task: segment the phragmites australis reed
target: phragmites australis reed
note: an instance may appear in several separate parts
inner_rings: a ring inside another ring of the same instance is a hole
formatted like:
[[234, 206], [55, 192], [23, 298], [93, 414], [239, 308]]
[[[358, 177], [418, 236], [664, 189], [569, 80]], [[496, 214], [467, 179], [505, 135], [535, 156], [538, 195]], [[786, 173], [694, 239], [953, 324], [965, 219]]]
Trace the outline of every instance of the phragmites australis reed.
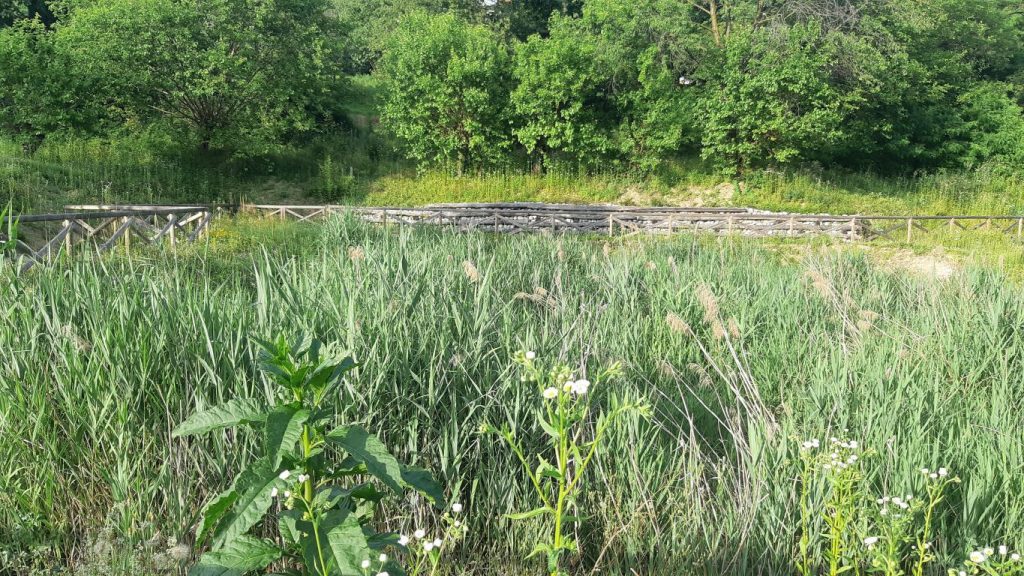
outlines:
[[707, 325], [711, 328], [713, 336], [715, 340], [720, 340], [726, 335], [726, 330], [721, 320], [718, 300], [710, 288], [706, 283], [700, 282], [696, 288], [696, 295], [699, 302], [704, 311], [704, 318]]
[[688, 335], [692, 335], [692, 330], [689, 324], [674, 312], [669, 312], [667, 315], [665, 320], [671, 331]]
[[365, 251], [363, 247], [359, 246], [350, 246], [348, 249], [348, 256], [351, 261], [357, 263], [363, 261], [365, 258]]
[[471, 283], [478, 283], [481, 277], [479, 272], [475, 265], [471, 261], [467, 260], [463, 262], [463, 268], [465, 276], [469, 281]]

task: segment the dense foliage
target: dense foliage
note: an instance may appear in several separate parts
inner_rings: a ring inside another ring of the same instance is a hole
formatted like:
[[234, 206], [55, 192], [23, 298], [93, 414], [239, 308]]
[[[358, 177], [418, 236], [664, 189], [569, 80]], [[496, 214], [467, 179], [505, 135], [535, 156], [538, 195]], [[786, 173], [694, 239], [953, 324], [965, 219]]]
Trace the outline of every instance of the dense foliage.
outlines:
[[782, 2], [759, 0], [528, 0], [495, 3], [466, 0], [72, 0], [4, 0], [0, 5], [0, 130], [32, 150], [45, 138], [63, 134], [171, 134], [198, 147], [251, 155], [306, 141], [313, 134], [351, 129], [346, 77], [373, 72], [381, 80], [381, 123], [407, 157], [422, 166], [444, 165], [453, 170], [531, 164], [537, 171], [556, 164], [585, 169], [618, 167], [648, 170], [677, 155], [699, 156], [728, 174], [798, 164], [824, 164], [893, 172], [988, 166], [1005, 172], [1019, 171], [1024, 151], [1024, 14], [1012, 0], [798, 0]]

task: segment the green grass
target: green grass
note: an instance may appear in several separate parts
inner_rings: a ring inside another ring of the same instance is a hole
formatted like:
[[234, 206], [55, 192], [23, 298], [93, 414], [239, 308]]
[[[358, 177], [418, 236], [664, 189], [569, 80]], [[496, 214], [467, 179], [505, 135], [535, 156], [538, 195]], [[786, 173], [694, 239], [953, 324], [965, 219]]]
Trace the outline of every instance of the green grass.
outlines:
[[[23, 212], [54, 211], [66, 203], [149, 203], [258, 201], [272, 203], [331, 203], [408, 206], [445, 202], [533, 201], [646, 205], [744, 206], [781, 211], [844, 214], [1018, 214], [1024, 212], [1024, 179], [982, 169], [971, 172], [954, 172], [908, 177], [888, 177], [838, 171], [770, 173], [754, 174], [738, 183], [724, 179], [694, 159], [679, 159], [648, 175], [625, 173], [583, 174], [562, 170], [536, 176], [521, 168], [456, 177], [442, 170], [416, 171], [395, 152], [393, 143], [368, 130], [372, 109], [354, 110], [349, 113], [356, 126], [351, 133], [316, 139], [301, 147], [285, 148], [263, 158], [233, 158], [225, 155], [182, 150], [156, 137], [108, 141], [92, 140], [50, 141], [30, 157], [12, 144], [0, 141], [0, 201], [11, 200]], [[373, 86], [354, 83], [351, 89], [372, 94]], [[370, 96], [362, 95], [353, 102], [365, 102]]]
[[[518, 561], [532, 546], [539, 524], [510, 523], [501, 515], [535, 506], [516, 461], [493, 440], [476, 434], [481, 421], [516, 424], [528, 445], [541, 440], [524, 409], [538, 400], [537, 392], [519, 382], [509, 357], [518, 349], [535, 349], [543, 362], [561, 359], [580, 371], [621, 360], [626, 370], [619, 382], [593, 390], [597, 401], [606, 405], [641, 399], [654, 404], [653, 420], [629, 420], [594, 469], [579, 509], [587, 517], [578, 533], [583, 555], [574, 573], [587, 574], [595, 563], [607, 574], [776, 574], [790, 572], [797, 531], [795, 439], [847, 434], [878, 453], [864, 461], [875, 494], [920, 493], [920, 467], [947, 466], [965, 480], [938, 510], [935, 575], [960, 562], [969, 547], [990, 542], [1024, 546], [1024, 432], [1019, 417], [1024, 396], [1024, 299], [1018, 285], [996, 270], [967, 267], [944, 281], [875, 266], [870, 249], [680, 237], [668, 239], [510, 237], [373, 227], [339, 219], [322, 228], [257, 221], [221, 224], [202, 245], [83, 260], [37, 269], [26, 277], [0, 275], [0, 559], [12, 566], [88, 565], [97, 574], [161, 573], [152, 566], [170, 538], [189, 543], [200, 505], [228, 482], [254, 449], [252, 435], [216, 434], [203, 439], [171, 440], [170, 429], [193, 411], [227, 399], [269, 393], [256, 365], [253, 338], [306, 331], [346, 345], [363, 365], [351, 383], [358, 401], [337, 408], [342, 419], [368, 423], [402, 459], [428, 466], [466, 506], [471, 535], [451, 565], [451, 574], [537, 574], [538, 564]], [[708, 284], [722, 320], [733, 319], [742, 360], [737, 362], [707, 324], [711, 303], [696, 297], [700, 283]], [[430, 523], [424, 504], [402, 503], [382, 512], [383, 527], [404, 528], [399, 519], [412, 514]], [[759, 412], [735, 395], [737, 378], [749, 372], [767, 409]], [[671, 313], [693, 328], [693, 336], [665, 318]], [[466, 260], [480, 272], [476, 282], [465, 274]], [[366, 257], [353, 259], [350, 247], [361, 247]], [[548, 298], [526, 298], [545, 288]]]

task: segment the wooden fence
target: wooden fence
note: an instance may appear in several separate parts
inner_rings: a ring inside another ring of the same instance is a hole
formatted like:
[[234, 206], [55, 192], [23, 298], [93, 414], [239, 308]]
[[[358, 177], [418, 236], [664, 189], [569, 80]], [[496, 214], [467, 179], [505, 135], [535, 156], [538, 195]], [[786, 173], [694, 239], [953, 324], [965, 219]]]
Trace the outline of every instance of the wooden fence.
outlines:
[[705, 232], [759, 236], [797, 236], [826, 234], [834, 237], [854, 239], [862, 236], [863, 219], [820, 215], [782, 214], [768, 213], [738, 208], [710, 209], [658, 207], [640, 208], [596, 205], [590, 206], [522, 203], [518, 204], [475, 204], [435, 205], [415, 208], [278, 205], [244, 205], [241, 210], [268, 217], [304, 221], [350, 212], [367, 221], [382, 224], [422, 225], [429, 224], [449, 227], [461, 231], [481, 231], [507, 233], [547, 232], [556, 233], [627, 234], [633, 233], [668, 234], [683, 232]]
[[61, 252], [70, 253], [81, 245], [102, 253], [121, 243], [130, 248], [133, 241], [152, 244], [166, 242], [173, 245], [181, 241], [193, 242], [209, 227], [215, 210], [204, 206], [148, 207], [112, 207], [96, 206], [91, 210], [87, 207], [59, 214], [27, 215], [12, 217], [18, 224], [18, 236], [15, 240], [15, 254], [22, 257], [20, 269], [24, 272], [37, 264], [51, 259]]
[[1024, 240], [1024, 215], [958, 216], [844, 216], [772, 213], [739, 208], [702, 208], [591, 206], [523, 203], [506, 204], [445, 204], [414, 208], [284, 205], [243, 205], [241, 210], [274, 218], [307, 221], [349, 211], [368, 221], [384, 224], [432, 224], [452, 227], [461, 231], [479, 230], [492, 232], [517, 233], [545, 231], [606, 234], [629, 233], [672, 234], [680, 231], [784, 237], [822, 235], [849, 240], [891, 239], [910, 242], [917, 236], [945, 231], [954, 232], [993, 231]]
[[20, 234], [15, 251], [24, 257], [22, 271], [87, 241], [102, 253], [121, 242], [129, 247], [134, 238], [146, 243], [194, 241], [205, 231], [214, 217], [221, 214], [241, 212], [285, 220], [310, 221], [336, 214], [350, 213], [371, 223], [403, 225], [437, 225], [461, 231], [480, 231], [515, 234], [532, 232], [610, 234], [670, 234], [683, 232], [785, 237], [820, 235], [846, 240], [886, 239], [909, 242], [921, 235], [986, 231], [1024, 240], [1024, 215], [980, 216], [841, 216], [774, 213], [735, 208], [624, 207], [620, 206], [523, 203], [497, 203], [493, 204], [441, 204], [414, 208], [362, 207], [335, 205], [266, 205], [260, 204], [185, 206], [93, 205], [68, 205], [64, 214], [27, 215], [16, 218], [24, 234]]

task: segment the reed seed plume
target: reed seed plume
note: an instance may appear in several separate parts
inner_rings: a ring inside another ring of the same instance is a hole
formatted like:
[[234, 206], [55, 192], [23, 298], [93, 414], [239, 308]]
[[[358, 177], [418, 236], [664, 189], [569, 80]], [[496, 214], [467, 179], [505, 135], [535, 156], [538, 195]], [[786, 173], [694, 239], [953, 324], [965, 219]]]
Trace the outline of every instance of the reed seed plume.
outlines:
[[671, 331], [688, 335], [692, 335], [692, 330], [689, 324], [674, 312], [669, 312], [666, 317], [666, 322]]
[[357, 263], [363, 261], [365, 258], [365, 251], [363, 247], [359, 246], [350, 246], [348, 249], [348, 256], [351, 261]]
[[479, 272], [475, 265], [471, 261], [467, 260], [463, 262], [463, 268], [465, 276], [471, 283], [476, 283], [480, 281], [481, 277]]

